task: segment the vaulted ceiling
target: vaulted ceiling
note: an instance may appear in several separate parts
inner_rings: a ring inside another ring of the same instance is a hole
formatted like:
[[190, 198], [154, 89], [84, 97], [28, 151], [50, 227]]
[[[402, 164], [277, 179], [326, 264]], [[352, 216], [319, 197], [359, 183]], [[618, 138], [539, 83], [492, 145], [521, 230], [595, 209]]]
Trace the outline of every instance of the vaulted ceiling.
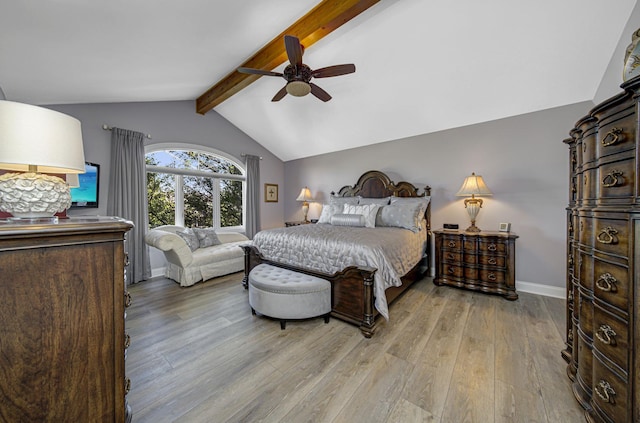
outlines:
[[[262, 77], [227, 99], [213, 109], [284, 161], [473, 124], [592, 99], [616, 48], [636, 0], [547, 0], [520, 2], [505, 0], [382, 0], [304, 50], [304, 62], [313, 69], [343, 63], [355, 63], [355, 74], [313, 80], [334, 98], [325, 103], [310, 95], [299, 98], [288, 96], [276, 103], [269, 101], [285, 82], [282, 78]], [[41, 105], [51, 104], [188, 100], [195, 100], [318, 4], [318, 0], [221, 1], [217, 0], [88, 2], [80, 0], [3, 1], [0, 5], [0, 85], [7, 99]]]

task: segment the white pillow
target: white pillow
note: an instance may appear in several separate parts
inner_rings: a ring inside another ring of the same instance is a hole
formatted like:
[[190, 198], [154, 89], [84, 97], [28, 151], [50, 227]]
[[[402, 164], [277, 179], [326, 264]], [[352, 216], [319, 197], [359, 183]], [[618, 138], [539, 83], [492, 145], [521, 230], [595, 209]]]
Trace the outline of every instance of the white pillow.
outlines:
[[363, 215], [365, 220], [365, 227], [374, 228], [376, 219], [377, 212], [380, 205], [377, 204], [359, 205], [344, 204], [343, 214], [356, 214]]
[[327, 204], [323, 204], [322, 210], [317, 223], [324, 223], [331, 224], [331, 220], [332, 216], [338, 213], [341, 213], [343, 209], [342, 205]]

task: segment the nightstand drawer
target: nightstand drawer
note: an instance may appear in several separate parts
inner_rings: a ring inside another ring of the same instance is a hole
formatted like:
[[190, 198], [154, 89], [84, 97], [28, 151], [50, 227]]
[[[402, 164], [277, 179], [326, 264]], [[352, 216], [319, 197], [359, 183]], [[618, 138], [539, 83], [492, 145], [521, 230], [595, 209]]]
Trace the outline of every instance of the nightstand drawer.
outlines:
[[457, 278], [462, 278], [464, 273], [464, 269], [462, 267], [445, 263], [443, 266], [443, 272], [444, 276], [452, 277]]
[[487, 283], [494, 284], [504, 284], [506, 280], [505, 271], [500, 270], [480, 269], [480, 280]]
[[446, 261], [454, 263], [460, 263], [462, 259], [461, 253], [457, 252], [445, 251], [443, 254], [443, 259]]
[[502, 240], [497, 239], [493, 240], [482, 240], [479, 244], [479, 251], [483, 253], [492, 254], [504, 254], [507, 248], [506, 244]]
[[454, 250], [458, 250], [462, 249], [462, 241], [459, 237], [455, 236], [448, 235], [444, 235], [442, 241], [442, 243], [443, 247], [449, 249]]

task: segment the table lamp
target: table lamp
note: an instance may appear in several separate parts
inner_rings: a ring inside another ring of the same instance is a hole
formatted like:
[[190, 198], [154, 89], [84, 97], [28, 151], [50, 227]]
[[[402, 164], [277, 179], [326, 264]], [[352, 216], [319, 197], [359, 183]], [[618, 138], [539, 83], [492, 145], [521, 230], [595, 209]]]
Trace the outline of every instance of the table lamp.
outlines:
[[475, 198], [476, 195], [481, 195], [488, 196], [493, 194], [490, 191], [483, 180], [482, 176], [473, 174], [470, 176], [466, 177], [460, 189], [456, 195], [459, 196], [471, 196], [471, 198], [465, 199], [464, 204], [471, 221], [471, 225], [465, 230], [468, 232], [479, 232], [481, 231], [475, 224], [476, 217], [479, 212], [483, 202], [482, 199]]
[[15, 102], [0, 100], [0, 169], [23, 172], [0, 174], [0, 210], [10, 213], [17, 219], [34, 219], [51, 217], [56, 213], [64, 211], [71, 205], [70, 187], [65, 180], [55, 175], [76, 174], [85, 172], [81, 124], [77, 119], [56, 111], [36, 106]]
[[308, 222], [307, 218], [309, 207], [309, 201], [313, 201], [313, 198], [311, 197], [311, 193], [308, 187], [305, 186], [301, 191], [298, 197], [297, 197], [296, 201], [302, 201], [303, 203], [302, 207], [304, 218], [304, 222]]

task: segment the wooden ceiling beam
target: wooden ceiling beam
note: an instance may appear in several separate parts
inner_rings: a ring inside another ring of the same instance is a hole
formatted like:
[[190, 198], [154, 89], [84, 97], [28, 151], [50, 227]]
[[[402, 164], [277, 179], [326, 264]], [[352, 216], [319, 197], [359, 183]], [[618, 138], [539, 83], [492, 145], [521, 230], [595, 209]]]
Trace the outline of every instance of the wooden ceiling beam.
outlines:
[[[272, 40], [245, 62], [238, 66], [266, 70], [272, 70], [284, 63], [288, 60], [284, 43], [284, 35], [292, 35], [298, 37], [302, 45], [307, 48], [322, 38], [380, 1], [381, 0], [323, 0], [309, 12]], [[196, 99], [196, 112], [203, 115], [225, 100], [249, 85], [261, 76], [241, 73], [234, 70]]]

